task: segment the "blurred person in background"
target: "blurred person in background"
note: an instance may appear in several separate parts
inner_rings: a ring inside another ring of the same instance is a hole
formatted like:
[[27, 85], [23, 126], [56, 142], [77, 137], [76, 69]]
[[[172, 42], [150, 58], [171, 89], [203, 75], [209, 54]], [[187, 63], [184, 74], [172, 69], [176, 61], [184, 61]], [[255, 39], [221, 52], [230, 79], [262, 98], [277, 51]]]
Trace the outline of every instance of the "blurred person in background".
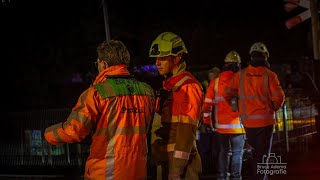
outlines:
[[[216, 134], [207, 123], [203, 123], [203, 119], [202, 118], [201, 124], [198, 130], [197, 131], [197, 137], [198, 149], [202, 159], [208, 157], [208, 156], [212, 156], [214, 160], [217, 159], [218, 155], [218, 149], [216, 148], [219, 143], [218, 139]], [[219, 76], [220, 70], [218, 67], [214, 67], [210, 69], [209, 69], [205, 80], [201, 83], [203, 87], [203, 91], [205, 95], [209, 86], [210, 81], [211, 81], [217, 77]], [[211, 121], [214, 121], [214, 117], [212, 113]], [[213, 106], [212, 111], [215, 110]], [[217, 168], [213, 167], [211, 168], [215, 169]]]
[[208, 72], [207, 79], [206, 79], [201, 83], [203, 87], [204, 91], [204, 93], [206, 93], [209, 85], [210, 81], [216, 78], [216, 76], [217, 78], [221, 70], [217, 67], [215, 67], [211, 68]]

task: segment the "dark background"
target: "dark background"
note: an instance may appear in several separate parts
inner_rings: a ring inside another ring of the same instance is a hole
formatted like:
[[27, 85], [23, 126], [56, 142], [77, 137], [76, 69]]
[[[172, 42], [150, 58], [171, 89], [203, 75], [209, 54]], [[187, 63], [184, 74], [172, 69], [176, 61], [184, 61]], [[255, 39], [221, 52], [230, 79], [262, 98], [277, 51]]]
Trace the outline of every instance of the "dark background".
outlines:
[[[90, 85], [91, 80], [86, 75], [93, 70], [92, 63], [97, 59], [96, 50], [97, 45], [106, 39], [104, 28], [102, 0], [29, 0], [3, 0], [0, 7], [1, 19], [1, 51], [0, 56], [2, 69], [3, 111], [21, 111], [33, 109], [73, 107], [80, 93]], [[130, 50], [132, 62], [131, 67], [155, 63], [148, 56], [149, 46], [159, 33], [166, 31], [171, 31], [181, 36], [185, 42], [189, 52], [188, 66], [193, 68], [202, 67], [210, 68], [212, 65], [221, 64], [226, 53], [233, 49], [239, 52], [244, 63], [248, 58], [248, 52], [251, 44], [257, 41], [263, 41], [267, 46], [271, 55], [271, 63], [312, 57], [311, 23], [310, 19], [289, 30], [285, 26], [285, 21], [304, 10], [303, 8], [298, 8], [292, 12], [288, 13], [283, 10], [284, 2], [279, 0], [248, 0], [244, 1], [234, 0], [223, 1], [201, 0], [188, 2], [181, 0], [163, 0], [159, 1], [143, 0], [138, 1], [122, 0], [107, 0], [109, 23], [111, 39], [118, 39], [124, 42]], [[82, 78], [82, 82], [72, 82], [73, 73], [78, 73]]]

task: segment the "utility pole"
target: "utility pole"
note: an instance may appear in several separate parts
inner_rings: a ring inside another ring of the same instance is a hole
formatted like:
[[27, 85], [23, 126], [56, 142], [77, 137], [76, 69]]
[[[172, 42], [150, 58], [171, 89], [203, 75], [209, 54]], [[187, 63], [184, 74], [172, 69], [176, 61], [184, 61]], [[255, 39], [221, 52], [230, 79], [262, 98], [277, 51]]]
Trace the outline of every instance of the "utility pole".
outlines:
[[320, 81], [320, 36], [319, 21], [319, 17], [318, 13], [319, 9], [318, 2], [317, 0], [310, 0], [311, 21], [312, 25], [312, 32], [313, 46], [313, 50], [314, 68], [315, 68], [314, 71], [316, 74], [316, 76], [315, 81], [319, 89]]
[[106, 0], [102, 0], [103, 9], [104, 19], [105, 30], [106, 38], [107, 41], [110, 40], [110, 35], [109, 20], [108, 15], [107, 4]]

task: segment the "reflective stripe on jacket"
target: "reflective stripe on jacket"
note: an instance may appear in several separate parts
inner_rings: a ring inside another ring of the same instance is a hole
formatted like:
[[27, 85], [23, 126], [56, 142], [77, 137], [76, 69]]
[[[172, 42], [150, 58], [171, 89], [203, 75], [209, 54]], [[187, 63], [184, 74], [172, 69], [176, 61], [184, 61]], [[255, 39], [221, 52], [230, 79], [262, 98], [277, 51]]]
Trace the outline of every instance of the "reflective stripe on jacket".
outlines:
[[163, 82], [163, 88], [169, 92], [168, 97], [164, 101], [161, 113], [161, 119], [162, 127], [155, 133], [163, 139], [164, 139], [166, 147], [162, 148], [169, 152], [173, 152], [173, 157], [169, 157], [169, 159], [173, 159], [170, 163], [171, 170], [169, 169], [170, 173], [175, 173], [182, 174], [184, 168], [187, 164], [191, 153], [197, 153], [196, 142], [195, 144], [196, 136], [196, 131], [198, 127], [199, 121], [201, 118], [201, 109], [204, 97], [201, 86], [194, 76], [183, 68], [168, 79]]
[[249, 65], [248, 67], [236, 73], [227, 86], [223, 95], [226, 100], [230, 103], [231, 99], [236, 96], [239, 96], [239, 111], [241, 120], [245, 127], [264, 127], [270, 125], [275, 124], [275, 112], [283, 105], [285, 96], [277, 76], [276, 74], [267, 68], [262, 66], [256, 67]]
[[89, 156], [86, 162], [84, 179], [144, 179], [147, 177], [146, 170], [147, 149], [146, 147], [147, 139], [146, 135], [153, 116], [155, 99], [152, 88], [145, 83], [139, 82], [131, 77], [126, 67], [122, 66], [114, 66], [110, 67], [98, 75], [94, 84], [81, 94], [76, 105], [72, 109], [72, 111], [66, 122], [54, 125], [46, 129], [45, 133], [45, 137], [48, 142], [52, 144], [57, 144], [79, 142], [85, 138], [91, 132], [93, 132]]
[[234, 74], [232, 71], [224, 71], [216, 78], [210, 82], [208, 90], [205, 96], [205, 100], [203, 105], [204, 119], [204, 123], [208, 124], [212, 122], [211, 118], [212, 108], [213, 104], [215, 106], [214, 110], [215, 122], [215, 128], [217, 132], [224, 134], [238, 134], [245, 133], [243, 126], [240, 122], [239, 117], [239, 113], [233, 111], [231, 107], [225, 100], [222, 96], [225, 87], [230, 80]]

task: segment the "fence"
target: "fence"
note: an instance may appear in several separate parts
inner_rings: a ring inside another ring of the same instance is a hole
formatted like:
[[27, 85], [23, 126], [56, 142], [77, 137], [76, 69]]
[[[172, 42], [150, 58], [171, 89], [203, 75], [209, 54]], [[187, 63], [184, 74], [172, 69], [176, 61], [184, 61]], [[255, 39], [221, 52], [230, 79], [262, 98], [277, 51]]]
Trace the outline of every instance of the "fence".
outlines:
[[308, 147], [308, 144], [304, 141], [307, 141], [307, 136], [309, 136], [316, 133], [319, 127], [319, 119], [317, 123], [317, 118], [319, 118], [319, 110], [317, 108], [320, 102], [316, 102], [312, 100], [302, 92], [302, 89], [297, 88], [295, 89], [286, 89], [286, 98], [284, 106], [276, 113], [277, 124], [275, 126], [274, 133], [275, 131], [274, 146], [278, 147], [278, 151], [283, 151], [288, 152], [293, 150], [297, 150], [301, 151]]

